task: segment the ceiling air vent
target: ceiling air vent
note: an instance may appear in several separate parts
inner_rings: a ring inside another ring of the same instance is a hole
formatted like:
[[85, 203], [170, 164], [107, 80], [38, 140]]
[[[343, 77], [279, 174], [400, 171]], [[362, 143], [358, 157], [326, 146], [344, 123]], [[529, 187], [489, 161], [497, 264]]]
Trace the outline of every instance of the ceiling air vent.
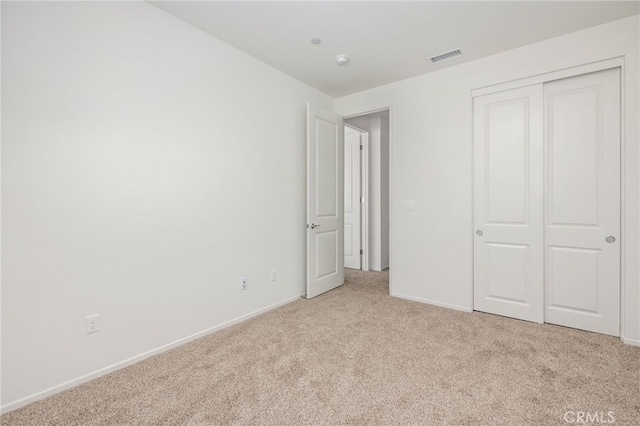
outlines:
[[461, 49], [457, 49], [452, 51], [434, 56], [430, 58], [431, 62], [435, 64], [436, 63], [442, 62], [462, 55]]

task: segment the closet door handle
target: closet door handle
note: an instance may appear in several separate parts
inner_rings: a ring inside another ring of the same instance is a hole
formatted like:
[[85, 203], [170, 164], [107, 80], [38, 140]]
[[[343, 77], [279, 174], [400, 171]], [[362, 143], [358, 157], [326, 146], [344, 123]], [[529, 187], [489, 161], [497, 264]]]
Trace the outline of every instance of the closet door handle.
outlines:
[[617, 239], [613, 236], [607, 236], [605, 239], [606, 242], [612, 244], [610, 243], [614, 243], [616, 240]]
[[477, 230], [476, 233], [478, 236], [483, 236], [483, 231], [481, 230]]

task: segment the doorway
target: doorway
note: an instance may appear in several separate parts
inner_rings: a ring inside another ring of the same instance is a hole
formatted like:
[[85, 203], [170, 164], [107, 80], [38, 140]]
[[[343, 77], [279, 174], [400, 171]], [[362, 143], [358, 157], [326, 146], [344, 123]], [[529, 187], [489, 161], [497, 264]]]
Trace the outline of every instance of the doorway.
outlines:
[[345, 118], [345, 267], [355, 269], [381, 271], [389, 268], [389, 109], [378, 111]]

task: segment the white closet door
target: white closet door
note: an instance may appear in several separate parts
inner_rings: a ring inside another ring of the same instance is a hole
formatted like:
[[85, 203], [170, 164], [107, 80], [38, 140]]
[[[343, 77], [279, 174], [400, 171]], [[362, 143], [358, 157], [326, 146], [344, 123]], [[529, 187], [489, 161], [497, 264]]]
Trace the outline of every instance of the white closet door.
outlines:
[[619, 68], [551, 82], [544, 85], [545, 119], [545, 211], [546, 219], [545, 264], [545, 321], [551, 323], [612, 335], [619, 336], [620, 266], [620, 88]]
[[474, 309], [487, 312], [537, 322], [543, 322], [543, 111], [542, 106], [543, 90], [540, 84], [474, 98], [474, 223]]
[[344, 192], [344, 265], [346, 268], [361, 269], [361, 192], [360, 132], [350, 127], [345, 126], [344, 145], [345, 152], [344, 163], [345, 167], [344, 178], [345, 185]]

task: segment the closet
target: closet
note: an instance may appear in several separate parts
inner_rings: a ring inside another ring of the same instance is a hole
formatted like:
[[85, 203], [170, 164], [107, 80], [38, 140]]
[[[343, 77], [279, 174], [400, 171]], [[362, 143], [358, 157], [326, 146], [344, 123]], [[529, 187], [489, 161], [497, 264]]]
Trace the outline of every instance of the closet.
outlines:
[[474, 310], [537, 322], [545, 322], [612, 335], [620, 336], [620, 163], [620, 67], [473, 97], [474, 179]]

